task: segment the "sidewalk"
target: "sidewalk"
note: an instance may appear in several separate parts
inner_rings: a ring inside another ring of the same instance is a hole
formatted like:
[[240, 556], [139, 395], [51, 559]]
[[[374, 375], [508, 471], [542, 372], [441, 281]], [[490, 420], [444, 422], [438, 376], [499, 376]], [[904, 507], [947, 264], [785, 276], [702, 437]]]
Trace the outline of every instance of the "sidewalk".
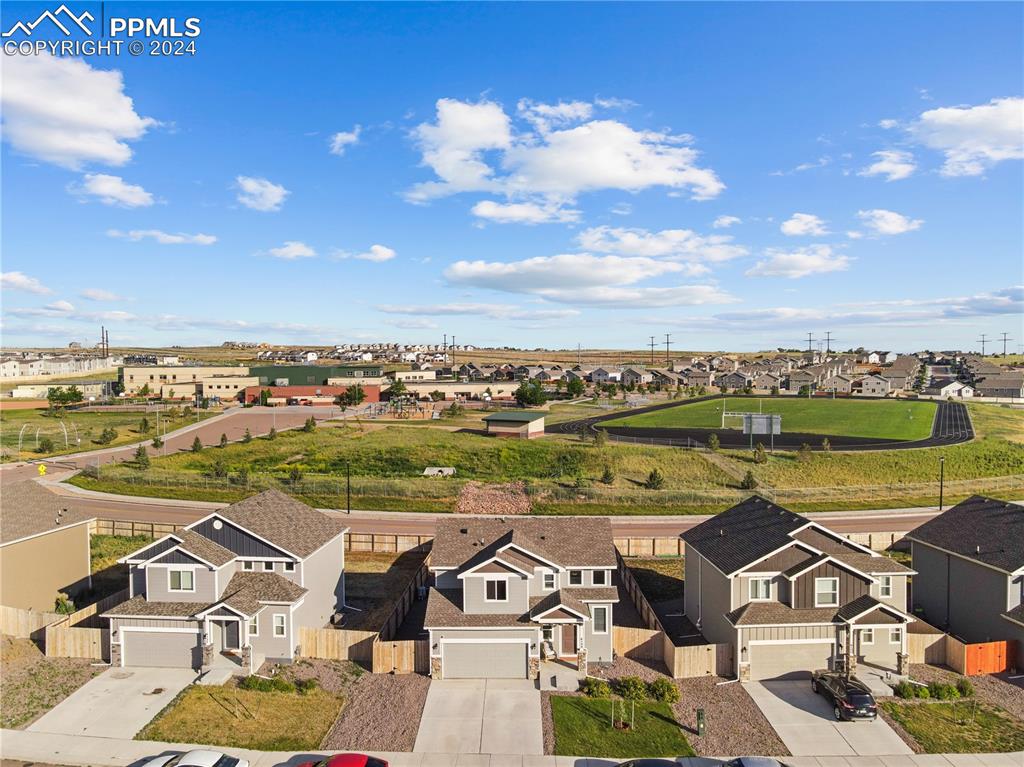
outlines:
[[[0, 735], [0, 754], [3, 758], [71, 765], [75, 767], [126, 767], [157, 755], [203, 747], [180, 744], [36, 733], [19, 730], [1, 730]], [[1024, 751], [1004, 754], [927, 755], [863, 757], [786, 757], [784, 762], [792, 767], [1024, 767]], [[387, 760], [392, 767], [613, 767], [619, 760], [572, 757], [538, 756], [417, 754], [404, 752], [373, 752], [374, 756]], [[230, 754], [248, 759], [252, 767], [291, 767], [327, 753], [323, 752], [286, 753], [226, 749]], [[681, 767], [711, 767], [718, 764], [717, 760], [702, 758], [681, 758], [676, 760]]]

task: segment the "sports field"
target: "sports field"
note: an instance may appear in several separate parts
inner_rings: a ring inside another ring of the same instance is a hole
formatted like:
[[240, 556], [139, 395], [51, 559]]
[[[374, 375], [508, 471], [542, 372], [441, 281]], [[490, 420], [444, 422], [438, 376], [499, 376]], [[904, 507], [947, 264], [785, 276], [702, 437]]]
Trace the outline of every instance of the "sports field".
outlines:
[[[727, 412], [749, 412], [782, 415], [782, 432], [873, 438], [906, 441], [924, 439], [930, 436], [936, 407], [934, 403], [918, 401], [780, 398], [734, 398], [730, 397], [687, 404], [602, 422], [603, 426], [625, 426], [639, 428], [694, 428], [721, 429], [723, 403]], [[725, 428], [742, 430], [742, 418], [726, 417]]]

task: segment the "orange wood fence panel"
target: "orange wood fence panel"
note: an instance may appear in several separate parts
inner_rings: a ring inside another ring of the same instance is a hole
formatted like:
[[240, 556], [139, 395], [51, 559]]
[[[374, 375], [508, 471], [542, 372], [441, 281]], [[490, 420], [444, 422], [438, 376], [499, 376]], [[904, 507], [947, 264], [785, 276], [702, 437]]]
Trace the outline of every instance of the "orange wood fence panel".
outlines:
[[971, 676], [999, 673], [1009, 670], [1013, 666], [1014, 656], [1014, 642], [1011, 640], [982, 643], [973, 643], [965, 646], [965, 674]]

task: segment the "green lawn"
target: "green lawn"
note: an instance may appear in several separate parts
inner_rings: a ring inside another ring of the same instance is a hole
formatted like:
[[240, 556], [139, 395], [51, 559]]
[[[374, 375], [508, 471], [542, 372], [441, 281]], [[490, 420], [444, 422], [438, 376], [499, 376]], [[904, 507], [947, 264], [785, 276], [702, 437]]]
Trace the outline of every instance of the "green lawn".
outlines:
[[[934, 403], [922, 401], [857, 400], [845, 399], [806, 399], [794, 398], [730, 398], [709, 400], [606, 421], [605, 425], [656, 428], [720, 428], [723, 403], [728, 412], [759, 412], [782, 415], [782, 431], [792, 432], [906, 440], [924, 439], [930, 435], [936, 407]], [[742, 429], [741, 418], [726, 418], [725, 428]]]
[[[612, 700], [573, 696], [552, 696], [550, 700], [555, 734], [554, 755], [615, 758], [695, 756], [695, 753], [675, 719], [670, 704], [652, 701], [635, 704], [635, 729], [625, 731], [614, 729], [611, 725]], [[626, 718], [629, 718], [631, 703], [625, 702]]]
[[1024, 751], [1024, 722], [1017, 720], [1002, 710], [970, 700], [954, 702], [926, 702], [914, 703], [887, 701], [881, 704], [886, 712], [902, 726], [927, 753], [977, 753]]
[[679, 557], [636, 558], [631, 557], [625, 560], [643, 593], [650, 603], [659, 602], [681, 598], [683, 594], [684, 576], [684, 559]]
[[280, 692], [262, 692], [240, 689], [229, 684], [222, 687], [193, 685], [187, 688], [162, 712], [136, 736], [137, 740], [167, 741], [272, 751], [296, 751], [317, 749], [334, 722], [343, 704], [343, 698], [320, 689], [304, 694]]

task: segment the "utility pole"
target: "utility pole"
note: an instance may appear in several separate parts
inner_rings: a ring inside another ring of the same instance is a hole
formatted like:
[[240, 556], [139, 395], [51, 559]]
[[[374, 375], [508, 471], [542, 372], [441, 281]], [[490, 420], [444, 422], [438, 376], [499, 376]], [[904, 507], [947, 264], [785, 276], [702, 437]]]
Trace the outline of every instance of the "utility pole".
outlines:
[[447, 351], [448, 347], [447, 342], [447, 335], [445, 332], [444, 337], [443, 352], [445, 364], [447, 364], [448, 360], [448, 355]]
[[670, 366], [670, 334], [666, 332], [665, 337], [665, 346], [666, 356], [665, 360], [666, 364], [666, 368]]
[[579, 342], [577, 345], [577, 366], [581, 368], [581, 346]]
[[1007, 332], [1003, 332], [1002, 334], [1003, 355], [1001, 356], [1006, 357], [1008, 352], [1006, 350], [1007, 346], [1007, 342], [1014, 339], [1009, 338]]
[[[455, 350], [456, 348], [455, 337], [453, 334], [451, 343], [452, 355], [452, 361], [451, 365], [454, 373], [456, 371]], [[457, 373], [456, 376], [457, 379]]]
[[832, 338], [832, 334], [829, 330], [826, 332], [825, 347], [826, 354], [831, 354], [831, 346], [830, 346]]
[[655, 336], [651, 335], [650, 338], [651, 358], [650, 363], [653, 368], [655, 361], [655, 351], [654, 353], [655, 345]]
[[808, 346], [807, 351], [809, 355], [813, 355], [813, 345], [814, 339], [812, 334], [808, 332], [807, 337]]
[[985, 348], [987, 341], [986, 334], [981, 334], [981, 338], [979, 340], [981, 344], [981, 356], [984, 357], [985, 355]]

